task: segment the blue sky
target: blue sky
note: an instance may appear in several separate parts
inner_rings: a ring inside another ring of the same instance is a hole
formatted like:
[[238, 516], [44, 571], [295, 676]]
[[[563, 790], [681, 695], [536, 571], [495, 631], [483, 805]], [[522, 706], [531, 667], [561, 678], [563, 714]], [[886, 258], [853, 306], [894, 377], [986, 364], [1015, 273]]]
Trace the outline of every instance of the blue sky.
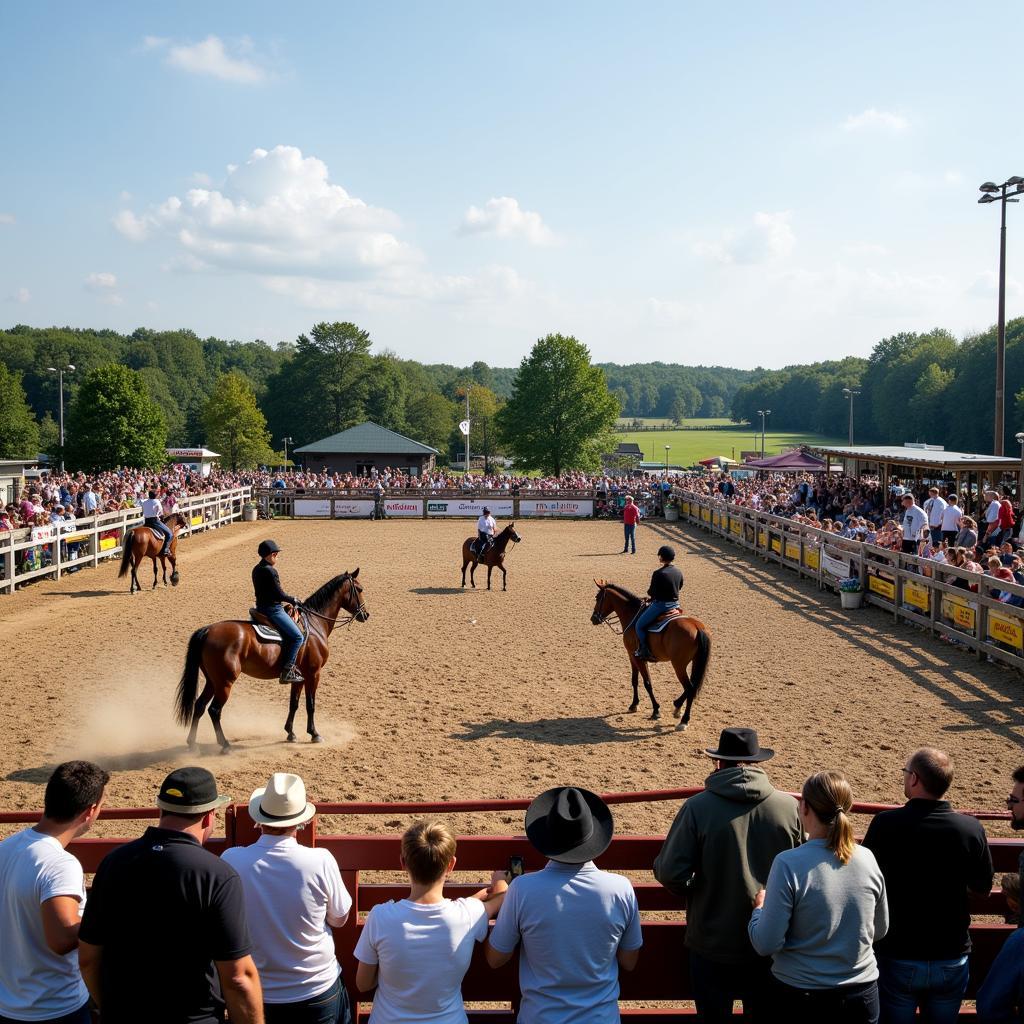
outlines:
[[[0, 324], [177, 328], [237, 339], [291, 340], [318, 320], [353, 320], [370, 331], [376, 348], [427, 361], [514, 365], [539, 335], [573, 333], [601, 360], [774, 365], [861, 354], [892, 332], [944, 326], [962, 335], [995, 321], [999, 211], [976, 205], [978, 183], [1024, 172], [1014, 31], [955, 3], [768, 4], [609, 3], [302, 3], [248, 3], [4, 4], [0, 10], [0, 119], [6, 144], [0, 166]], [[1024, 214], [1010, 206], [1008, 316], [1024, 306]]]

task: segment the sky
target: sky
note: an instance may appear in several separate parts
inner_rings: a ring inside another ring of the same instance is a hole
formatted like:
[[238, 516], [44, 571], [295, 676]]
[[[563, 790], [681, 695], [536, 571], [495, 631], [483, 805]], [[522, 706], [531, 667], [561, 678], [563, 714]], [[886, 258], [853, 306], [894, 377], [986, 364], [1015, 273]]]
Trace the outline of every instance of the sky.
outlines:
[[[351, 320], [370, 332], [375, 349], [427, 362], [517, 364], [538, 337], [557, 331], [583, 340], [597, 361], [772, 366], [869, 354], [880, 338], [942, 326], [960, 336], [988, 328], [997, 318], [998, 206], [977, 206], [978, 184], [1024, 173], [1015, 28], [962, 3], [765, 3], [608, 2], [350, 2], [53, 3], [0, 5], [0, 132], [0, 325], [176, 329], [240, 340], [291, 341], [318, 321]], [[1024, 314], [1024, 214], [1009, 206], [1007, 317]]]

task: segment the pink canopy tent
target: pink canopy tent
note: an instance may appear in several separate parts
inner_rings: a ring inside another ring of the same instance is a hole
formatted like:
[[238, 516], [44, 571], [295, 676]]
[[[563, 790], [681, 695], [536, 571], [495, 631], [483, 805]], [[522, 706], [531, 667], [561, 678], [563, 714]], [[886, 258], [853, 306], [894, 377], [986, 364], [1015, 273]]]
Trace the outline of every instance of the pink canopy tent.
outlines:
[[826, 468], [825, 461], [817, 458], [800, 449], [796, 449], [776, 456], [744, 462], [743, 468], [763, 469], [778, 472], [824, 472]]

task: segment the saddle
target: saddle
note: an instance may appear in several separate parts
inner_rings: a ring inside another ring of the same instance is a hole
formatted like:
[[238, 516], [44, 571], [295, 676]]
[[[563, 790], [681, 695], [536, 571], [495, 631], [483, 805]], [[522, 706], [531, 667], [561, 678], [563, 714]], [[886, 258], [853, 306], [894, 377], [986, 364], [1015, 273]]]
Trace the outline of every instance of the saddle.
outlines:
[[652, 633], [660, 633], [670, 622], [679, 617], [683, 616], [682, 609], [676, 608], [665, 613], [654, 621], [653, 623], [646, 627], [645, 631], [648, 635]]
[[[250, 622], [257, 636], [265, 642], [281, 642], [281, 636], [278, 630], [271, 625], [269, 619], [255, 607], [249, 608]], [[289, 614], [305, 635], [307, 631], [302, 621], [293, 607]]]

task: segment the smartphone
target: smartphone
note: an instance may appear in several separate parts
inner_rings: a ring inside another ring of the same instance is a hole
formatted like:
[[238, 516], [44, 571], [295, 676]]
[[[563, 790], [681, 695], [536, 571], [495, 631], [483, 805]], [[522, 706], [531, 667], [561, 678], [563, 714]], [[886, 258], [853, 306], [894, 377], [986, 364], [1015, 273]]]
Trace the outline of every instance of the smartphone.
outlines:
[[506, 872], [506, 877], [509, 884], [515, 878], [524, 874], [524, 862], [522, 857], [517, 855], [511, 855], [509, 861], [509, 866]]

